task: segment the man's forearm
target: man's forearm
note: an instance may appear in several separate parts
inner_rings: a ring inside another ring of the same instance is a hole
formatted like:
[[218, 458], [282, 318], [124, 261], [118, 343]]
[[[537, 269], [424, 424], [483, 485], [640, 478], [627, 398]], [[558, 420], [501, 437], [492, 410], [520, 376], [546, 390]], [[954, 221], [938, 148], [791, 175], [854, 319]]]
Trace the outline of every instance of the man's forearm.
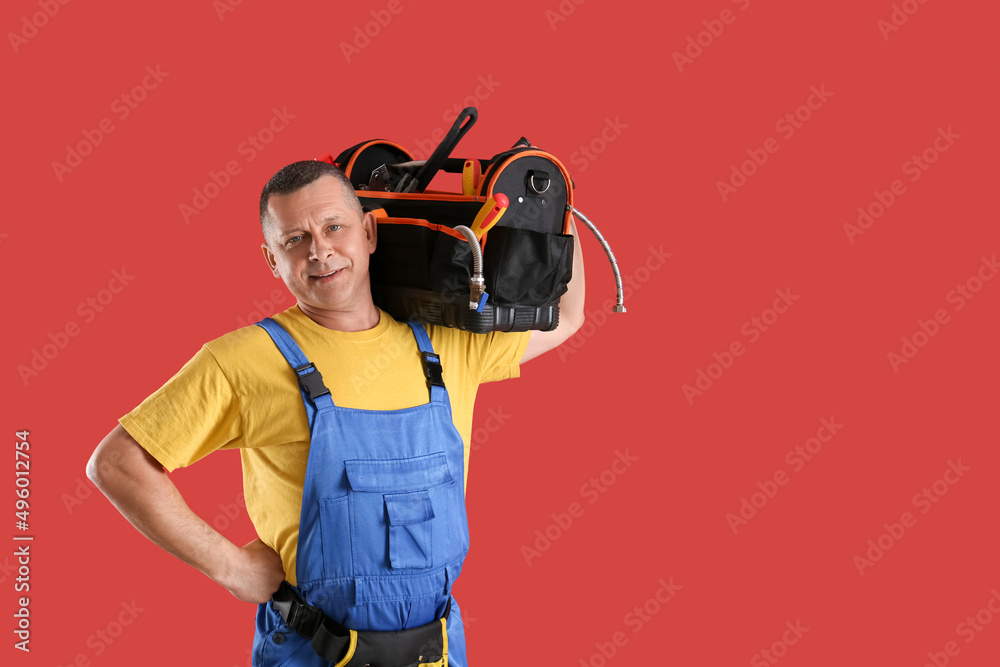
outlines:
[[585, 285], [583, 253], [575, 222], [571, 221], [570, 233], [574, 236], [574, 253], [571, 279], [567, 285], [567, 290], [559, 299], [559, 323], [556, 329], [549, 331], [531, 331], [528, 345], [521, 362], [523, 363], [553, 349], [567, 340], [583, 325], [584, 319]]
[[575, 220], [572, 219], [570, 232], [574, 237], [574, 253], [572, 273], [571, 279], [567, 285], [567, 291], [559, 300], [560, 314], [560, 326], [566, 323], [567, 330], [571, 330], [566, 339], [577, 331], [582, 325], [584, 321], [585, 285], [583, 251]]
[[264, 594], [242, 595], [236, 591], [241, 590], [241, 570], [245, 568], [246, 553], [210, 526], [191, 510], [160, 464], [139, 445], [119, 424], [97, 447], [87, 466], [87, 475], [135, 528], [154, 543], [197, 569], [242, 599], [251, 598], [256, 602]]

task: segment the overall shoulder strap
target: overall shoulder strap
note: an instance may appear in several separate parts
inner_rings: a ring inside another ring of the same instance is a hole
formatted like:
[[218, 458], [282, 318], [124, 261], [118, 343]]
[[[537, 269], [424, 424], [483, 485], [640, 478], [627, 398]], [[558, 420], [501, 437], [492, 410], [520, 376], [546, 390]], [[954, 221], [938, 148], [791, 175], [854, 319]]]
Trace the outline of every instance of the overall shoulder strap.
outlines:
[[315, 409], [323, 407], [328, 404], [333, 405], [329, 390], [324, 384], [322, 376], [313, 363], [309, 361], [298, 345], [283, 327], [271, 318], [266, 318], [255, 324], [265, 330], [296, 374], [304, 399], [311, 426], [313, 419], [313, 413]]
[[406, 323], [410, 326], [416, 341], [421, 355], [424, 373], [428, 383], [431, 402], [447, 402], [447, 393], [443, 379], [440, 358], [434, 351], [426, 329], [419, 323], [410, 321]]

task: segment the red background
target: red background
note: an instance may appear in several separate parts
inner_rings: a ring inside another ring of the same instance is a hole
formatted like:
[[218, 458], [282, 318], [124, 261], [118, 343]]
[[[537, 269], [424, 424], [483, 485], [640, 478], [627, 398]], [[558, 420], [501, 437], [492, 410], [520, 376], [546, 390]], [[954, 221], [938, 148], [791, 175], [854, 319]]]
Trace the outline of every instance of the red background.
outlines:
[[[210, 0], [177, 3], [69, 2], [34, 32], [22, 22], [41, 10], [36, 0], [4, 4], [5, 192], [0, 242], [5, 300], [3, 429], [31, 431], [31, 654], [13, 650], [14, 542], [0, 554], [5, 664], [247, 665], [254, 610], [142, 538], [84, 480], [87, 457], [118, 419], [162, 383], [206, 341], [235, 328], [279, 287], [260, 258], [256, 205], [260, 187], [279, 166], [380, 136], [417, 150], [478, 87], [480, 120], [454, 155], [487, 158], [524, 135], [563, 160], [576, 181], [576, 203], [607, 235], [631, 286], [625, 315], [598, 314], [614, 292], [611, 273], [595, 239], [583, 237], [590, 322], [569, 346], [524, 366], [522, 379], [481, 389], [468, 493], [473, 548], [457, 593], [465, 611], [471, 664], [772, 664], [759, 651], [773, 651], [783, 665], [922, 664], [993, 665], [1000, 655], [1000, 620], [962, 632], [1000, 586], [997, 538], [996, 331], [1000, 281], [989, 281], [960, 309], [947, 295], [997, 253], [997, 8], [985, 3], [908, 2], [897, 31], [879, 30], [895, 11], [891, 1], [822, 3], [703, 0], [671, 4], [563, 1], [506, 3], [408, 2], [389, 15], [386, 3], [242, 2], [221, 15]], [[192, 507], [239, 544], [254, 537], [242, 508], [238, 455], [221, 453], [173, 476]], [[232, 159], [241, 171], [187, 223], [179, 209]], [[849, 240], [845, 228], [898, 178], [907, 188], [864, 233]], [[779, 470], [788, 478], [735, 534], [726, 518]], [[57, 176], [53, 165], [107, 117], [115, 126], [72, 171]], [[770, 138], [779, 146], [725, 201], [717, 185]], [[742, 327], [786, 289], [799, 298], [754, 342]], [[238, 146], [267, 125], [275, 107], [295, 116], [251, 162]], [[844, 425], [799, 471], [784, 457], [816, 434], [823, 418]], [[905, 513], [916, 522], [861, 574], [855, 560]], [[949, 318], [896, 370], [888, 358], [941, 308]], [[932, 145], [941, 127], [959, 137], [913, 182], [903, 164]], [[168, 73], [123, 120], [111, 104], [143, 81], [148, 66]], [[18, 370], [71, 322], [80, 328], [36, 376]], [[121, 268], [134, 278], [89, 321], [77, 307], [98, 295]], [[809, 100], [813, 85], [830, 96], [788, 137], [774, 125]], [[914, 504], [913, 497], [943, 478], [951, 460], [969, 468], [932, 504]], [[14, 530], [14, 453], [10, 446], [0, 488], [11, 536]], [[390, 21], [348, 58], [342, 49], [373, 19]], [[703, 395], [684, 397], [702, 370], [717, 377]], [[710, 366], [736, 340], [745, 350], [725, 369]], [[115, 625], [124, 602], [143, 609], [124, 629]], [[609, 472], [618, 450], [638, 459], [620, 475]], [[603, 473], [615, 482], [602, 494], [580, 488]], [[491, 407], [509, 416], [494, 434], [484, 430]], [[576, 501], [583, 510], [565, 530], [554, 523]], [[681, 588], [662, 606], [653, 595], [670, 580]], [[785, 633], [787, 622], [809, 628], [801, 638]], [[640, 629], [630, 612], [647, 604]], [[673, 53], [696, 55], [678, 69]]]

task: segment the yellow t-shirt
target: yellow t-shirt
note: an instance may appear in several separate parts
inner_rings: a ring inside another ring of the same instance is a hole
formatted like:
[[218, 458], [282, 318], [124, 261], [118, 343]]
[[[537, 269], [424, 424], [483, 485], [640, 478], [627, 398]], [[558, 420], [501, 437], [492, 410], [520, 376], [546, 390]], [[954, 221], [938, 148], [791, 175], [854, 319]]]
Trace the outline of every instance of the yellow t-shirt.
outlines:
[[[164, 385], [119, 421], [127, 432], [169, 471], [192, 464], [214, 450], [240, 448], [247, 512], [261, 539], [281, 555], [288, 581], [295, 584], [295, 554], [310, 436], [302, 396], [292, 370], [263, 328], [249, 325], [208, 343]], [[429, 394], [417, 345], [409, 326], [380, 311], [380, 321], [372, 330], [342, 333], [318, 325], [295, 306], [275, 316], [319, 370], [336, 406], [374, 410], [394, 410], [428, 403]], [[529, 332], [476, 334], [443, 327], [427, 326], [433, 347], [440, 357], [454, 422], [465, 445], [465, 471], [467, 479], [474, 400], [480, 383], [519, 377], [519, 364], [528, 343]]]

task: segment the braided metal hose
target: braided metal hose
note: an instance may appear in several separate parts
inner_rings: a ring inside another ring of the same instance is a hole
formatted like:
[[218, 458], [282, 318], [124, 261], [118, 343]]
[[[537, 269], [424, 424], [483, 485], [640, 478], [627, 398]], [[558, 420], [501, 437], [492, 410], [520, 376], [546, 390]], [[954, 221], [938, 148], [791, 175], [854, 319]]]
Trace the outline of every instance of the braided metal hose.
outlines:
[[481, 306], [482, 296], [485, 291], [485, 282], [483, 276], [483, 269], [482, 250], [478, 239], [473, 231], [468, 226], [460, 225], [453, 228], [464, 236], [468, 242], [473, 255], [473, 275], [470, 282], [470, 288], [469, 309], [474, 310], [481, 311]]
[[568, 207], [571, 211], [573, 215], [580, 219], [593, 233], [601, 244], [606, 254], [610, 261], [615, 278], [617, 295], [617, 302], [612, 311], [624, 313], [626, 309], [623, 304], [623, 287], [620, 273], [617, 262], [611, 249], [606, 240], [591, 221], [578, 210], [574, 207]]

